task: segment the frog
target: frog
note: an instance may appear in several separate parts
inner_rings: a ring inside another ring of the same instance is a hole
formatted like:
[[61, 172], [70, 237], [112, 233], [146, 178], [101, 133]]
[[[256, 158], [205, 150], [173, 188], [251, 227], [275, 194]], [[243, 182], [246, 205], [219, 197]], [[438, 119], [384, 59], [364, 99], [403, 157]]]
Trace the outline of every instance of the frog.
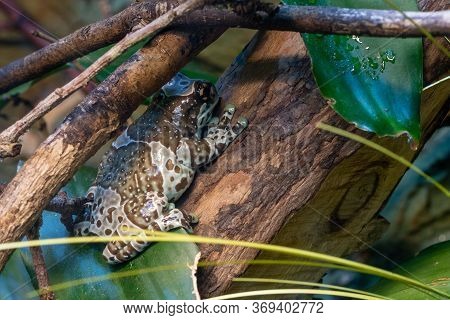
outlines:
[[86, 196], [88, 200], [82, 217], [77, 220], [74, 226], [74, 235], [79, 236], [95, 235], [115, 238], [104, 247], [103, 256], [109, 264], [118, 264], [131, 260], [149, 246], [148, 231], [167, 231], [178, 228], [183, 228], [192, 234], [194, 224], [198, 222], [196, 216], [177, 208], [175, 203], [190, 186], [197, 171], [214, 160], [241, 134], [248, 124], [246, 119], [241, 117], [232, 125], [232, 121], [236, 108], [232, 105], [227, 105], [221, 117], [213, 117], [213, 112], [220, 103], [219, 94], [214, 84], [205, 80], [191, 79], [181, 73], [177, 74], [155, 94], [147, 110], [132, 124], [124, 129], [112, 144], [110, 150], [106, 152], [99, 166], [97, 175]]

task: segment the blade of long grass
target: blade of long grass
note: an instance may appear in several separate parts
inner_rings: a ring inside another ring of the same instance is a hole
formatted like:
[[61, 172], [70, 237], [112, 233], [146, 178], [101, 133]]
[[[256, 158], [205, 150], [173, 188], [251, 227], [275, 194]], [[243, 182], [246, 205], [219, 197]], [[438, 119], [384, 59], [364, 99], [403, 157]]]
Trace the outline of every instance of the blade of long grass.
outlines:
[[[211, 238], [193, 235], [189, 235], [173, 234], [173, 238], [169, 241], [176, 241], [178, 239], [185, 241], [183, 238], [187, 237], [197, 243], [219, 244], [226, 245], [239, 246], [274, 252], [282, 253], [303, 258], [312, 259], [340, 265], [355, 269], [362, 273], [370, 274], [401, 282], [414, 287], [423, 289], [426, 291], [435, 293], [450, 299], [450, 295], [425, 284], [419, 281], [388, 271], [361, 263], [325, 254], [299, 249], [286, 247], [277, 245], [258, 243], [236, 240], [229, 240], [217, 238]], [[166, 237], [171, 236], [167, 234], [161, 236]]]
[[441, 191], [445, 196], [450, 197], [450, 190], [449, 190], [433, 178], [409, 161], [386, 148], [382, 147], [382, 146], [360, 136], [346, 131], [320, 122], [316, 124], [317, 128], [328, 131], [341, 136], [345, 137], [363, 144], [386, 155], [406, 166], [417, 173], [428, 181]]
[[[258, 243], [236, 240], [230, 240], [190, 235], [184, 235], [172, 233], [150, 231], [146, 233], [152, 236], [147, 237], [146, 241], [165, 242], [189, 242], [226, 245], [239, 246], [281, 253], [299, 257], [317, 260], [340, 265], [356, 269], [362, 273], [370, 274], [401, 282], [410, 286], [422, 289], [431, 295], [433, 293], [443, 297], [450, 298], [450, 295], [416, 280], [385, 270], [360, 263], [320, 253], [275, 245]], [[13, 243], [0, 244], [0, 250], [8, 250], [32, 246], [77, 243], [96, 243], [114, 241], [120, 241], [135, 240], [137, 237], [114, 236], [110, 237], [95, 237], [63, 238], [39, 240], [15, 242]]]
[[[51, 286], [50, 289], [54, 292], [90, 283], [130, 277], [150, 273], [185, 268], [185, 265], [177, 264], [175, 265], [167, 265], [156, 267], [136, 269], [137, 270], [120, 271], [97, 276], [88, 277], [57, 283]], [[337, 265], [317, 262], [288, 260], [262, 260], [246, 260], [212, 261], [202, 261], [197, 264], [197, 267], [222, 266], [237, 265], [237, 264], [258, 265], [297, 265], [317, 267], [350, 270], [355, 272], [359, 271], [355, 269], [351, 269]], [[28, 293], [28, 297], [34, 297], [40, 295], [36, 290]]]
[[447, 81], [450, 79], [450, 76], [446, 76], [448, 77], [445, 77], [439, 80], [434, 82], [423, 88], [423, 92], [428, 90], [434, 87], [435, 86]]
[[342, 291], [355, 293], [374, 297], [375, 298], [383, 300], [392, 300], [388, 297], [361, 290], [354, 289], [340, 286], [318, 283], [303, 281], [291, 280], [281, 279], [259, 278], [252, 278], [240, 277], [238, 278], [234, 278], [232, 282], [255, 283], [261, 283], [284, 284], [293, 285], [306, 286], [317, 287], [337, 290]]
[[214, 297], [206, 300], [224, 300], [242, 298], [252, 297], [256, 296], [275, 295], [300, 294], [317, 295], [327, 295], [365, 300], [379, 300], [372, 296], [365, 295], [348, 292], [344, 292], [333, 290], [304, 289], [273, 289], [271, 290], [265, 290], [251, 291], [239, 293], [230, 294]]

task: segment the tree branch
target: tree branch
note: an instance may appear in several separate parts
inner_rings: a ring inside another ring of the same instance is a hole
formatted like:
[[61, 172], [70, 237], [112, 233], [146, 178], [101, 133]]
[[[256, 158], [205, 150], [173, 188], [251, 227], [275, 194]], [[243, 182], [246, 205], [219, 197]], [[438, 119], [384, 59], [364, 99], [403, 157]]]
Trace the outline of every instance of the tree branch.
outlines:
[[[53, 198], [52, 198], [45, 208], [45, 210], [55, 212], [61, 214], [61, 222], [66, 228], [68, 232], [73, 232], [73, 215], [78, 215], [82, 213], [85, 205], [88, 201], [85, 197], [73, 198], [69, 198], [66, 192], [60, 192]], [[0, 183], [0, 196], [8, 185]]]
[[[186, 17], [181, 17], [172, 25], [180, 27], [193, 26], [211, 27], [215, 26], [226, 27], [242, 27], [256, 29], [266, 29], [315, 33], [326, 33], [370, 35], [377, 36], [422, 36], [421, 31], [401, 14], [392, 10], [371, 10], [305, 6], [301, 7], [289, 6], [283, 6], [272, 15], [262, 13], [252, 19], [230, 11], [213, 8], [192, 12]], [[95, 50], [118, 41], [122, 38], [136, 26], [155, 19], [164, 12], [176, 6], [177, 1], [166, 1], [157, 5], [158, 1], [152, 0], [134, 4], [115, 16], [82, 28], [52, 44], [25, 57], [9, 64], [0, 69], [0, 94], [20, 84], [30, 80], [55, 68]], [[435, 35], [450, 34], [450, 22], [449, 11], [443, 12], [406, 12], [406, 15], [413, 19], [420, 25]]]
[[20, 136], [28, 130], [35, 122], [52, 109], [55, 105], [80, 88], [86, 85], [97, 73], [131, 46], [170, 24], [175, 18], [204, 5], [205, 0], [187, 0], [187, 1], [170, 10], [140, 29], [130, 34], [121, 40], [91, 65], [71, 81], [62, 87], [55, 90], [43, 100], [30, 112], [0, 134], [0, 158], [13, 157], [19, 153], [21, 145], [17, 142]]
[[[422, 37], [423, 33], [409, 20], [400, 12], [391, 10], [355, 9], [317, 6], [281, 6], [277, 12], [271, 16], [267, 15], [257, 16], [253, 19], [232, 12], [210, 8], [200, 11], [196, 11], [175, 21], [174, 25], [208, 26], [212, 27], [217, 26], [246, 28], [262, 30], [295, 31], [309, 33], [377, 36], [382, 37]], [[435, 36], [448, 35], [450, 31], [450, 11], [441, 11], [439, 12], [404, 12], [404, 14]]]
[[[91, 24], [79, 29], [67, 36], [32, 53], [21, 59], [16, 60], [1, 68], [0, 71], [0, 93], [3, 93], [20, 84], [33, 79], [52, 70], [57, 67], [93, 51], [116, 42], [120, 40], [136, 26], [141, 21], [140, 12], [145, 12], [148, 21], [153, 20], [160, 15], [155, 6], [158, 0], [153, 0], [145, 2], [147, 10], [144, 10], [144, 3], [136, 3], [114, 16], [104, 20]], [[166, 6], [169, 10], [178, 4], [170, 0]]]
[[[34, 268], [39, 290], [39, 295], [41, 300], [54, 300], [55, 296], [54, 292], [50, 288], [49, 283], [49, 279], [44, 257], [43, 255], [42, 248], [39, 246], [35, 247], [31, 247], [30, 250], [32, 256], [33, 266]], [[40, 218], [27, 234], [27, 238], [30, 240], [39, 240], [39, 229], [43, 220]]]
[[[37, 26], [30, 21], [26, 19], [25, 20], [21, 14], [20, 16], [20, 10], [13, 1], [7, 0], [2, 0], [0, 3], [0, 8], [6, 16], [7, 18], [13, 26], [22, 31], [23, 35], [32, 43], [38, 48], [46, 46], [48, 42], [42, 39], [33, 36], [33, 32]], [[1, 72], [0, 75], [1, 78]]]

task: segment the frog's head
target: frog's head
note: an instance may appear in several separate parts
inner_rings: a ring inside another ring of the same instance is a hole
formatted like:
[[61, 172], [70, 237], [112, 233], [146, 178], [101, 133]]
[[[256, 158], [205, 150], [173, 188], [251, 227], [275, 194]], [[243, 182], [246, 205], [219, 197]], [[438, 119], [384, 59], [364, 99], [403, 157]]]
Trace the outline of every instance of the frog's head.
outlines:
[[169, 102], [167, 111], [172, 113], [172, 123], [179, 128], [187, 131], [190, 135], [194, 135], [200, 138], [204, 127], [206, 126], [211, 118], [212, 113], [219, 100], [217, 90], [214, 85], [210, 82], [202, 80], [193, 80], [179, 73], [161, 88], [166, 98], [166, 103]]

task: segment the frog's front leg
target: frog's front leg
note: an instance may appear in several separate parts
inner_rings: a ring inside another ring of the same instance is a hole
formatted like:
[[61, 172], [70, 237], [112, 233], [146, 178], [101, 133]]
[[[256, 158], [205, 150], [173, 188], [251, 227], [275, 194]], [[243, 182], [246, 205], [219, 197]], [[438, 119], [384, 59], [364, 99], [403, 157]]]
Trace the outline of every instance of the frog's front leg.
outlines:
[[185, 228], [188, 232], [192, 232], [191, 224], [195, 223], [195, 218], [178, 209], [174, 208], [174, 204], [168, 202], [166, 196], [160, 193], [152, 192], [147, 193], [147, 200], [140, 212], [139, 226], [125, 218], [119, 226], [115, 235], [121, 237], [136, 237], [136, 239], [125, 239], [117, 241], [112, 241], [108, 243], [103, 252], [104, 258], [111, 264], [121, 263], [129, 260], [133, 258], [145, 249], [149, 244], [147, 231], [168, 231], [175, 228], [181, 227]]
[[217, 118], [213, 118], [208, 125], [208, 129], [207, 133], [206, 138], [214, 141], [215, 145], [215, 153], [213, 157], [214, 158], [220, 155], [227, 148], [230, 143], [236, 139], [243, 130], [247, 127], [248, 123], [246, 119], [242, 117], [240, 117], [235, 125], [231, 126], [231, 121], [235, 112], [235, 106], [228, 104], [225, 108], [224, 113], [221, 118], [217, 122]]
[[87, 236], [91, 234], [90, 229], [90, 227], [92, 223], [91, 219], [92, 215], [92, 204], [91, 202], [87, 202], [83, 211], [81, 215], [82, 216], [77, 216], [77, 219], [75, 220], [73, 230], [74, 236], [80, 237], [83, 236]]
[[184, 160], [186, 154], [185, 150], [189, 149], [191, 161], [194, 168], [207, 164], [223, 153], [230, 143], [237, 138], [242, 131], [246, 128], [248, 124], [246, 119], [242, 117], [238, 119], [237, 123], [232, 126], [231, 121], [235, 112], [235, 107], [232, 105], [227, 105], [221, 118], [220, 119], [213, 118], [208, 125], [208, 129], [206, 137], [200, 140], [186, 139], [182, 139], [177, 151], [178, 159]]

